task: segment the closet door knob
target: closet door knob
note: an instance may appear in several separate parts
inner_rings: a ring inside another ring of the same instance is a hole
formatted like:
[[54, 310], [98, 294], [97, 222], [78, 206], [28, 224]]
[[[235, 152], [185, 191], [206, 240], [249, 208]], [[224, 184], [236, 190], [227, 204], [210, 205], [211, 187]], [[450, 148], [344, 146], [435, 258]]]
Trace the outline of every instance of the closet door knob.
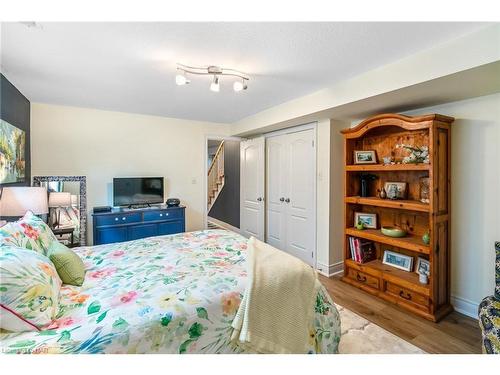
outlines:
[[285, 200], [286, 203], [289, 203], [290, 201], [289, 197], [288, 199], [287, 197]]
[[257, 201], [261, 202], [263, 200], [262, 197], [258, 197], [257, 200]]
[[279, 200], [281, 201], [279, 202], [284, 202], [285, 198], [283, 197], [282, 196]]

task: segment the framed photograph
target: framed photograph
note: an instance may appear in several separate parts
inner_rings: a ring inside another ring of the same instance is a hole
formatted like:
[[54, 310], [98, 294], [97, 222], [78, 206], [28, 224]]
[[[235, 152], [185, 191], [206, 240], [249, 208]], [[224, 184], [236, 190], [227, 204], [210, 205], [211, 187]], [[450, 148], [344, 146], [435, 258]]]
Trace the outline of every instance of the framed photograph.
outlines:
[[3, 120], [0, 120], [0, 184], [23, 182], [25, 181], [25, 167], [26, 135], [24, 131]]
[[405, 199], [407, 194], [407, 183], [405, 182], [385, 182], [384, 187], [385, 193], [386, 191], [387, 198], [392, 199]]
[[420, 275], [424, 274], [428, 276], [430, 276], [430, 262], [424, 258], [418, 257], [416, 268], [416, 273], [418, 273]]
[[354, 164], [375, 164], [377, 163], [375, 151], [371, 150], [367, 151], [354, 151]]
[[360, 221], [364, 224], [365, 228], [368, 228], [377, 229], [377, 216], [376, 214], [357, 212], [355, 212], [354, 219], [354, 226], [356, 226]]
[[394, 252], [385, 249], [383, 259], [383, 263], [406, 271], [411, 273], [413, 265], [413, 257]]

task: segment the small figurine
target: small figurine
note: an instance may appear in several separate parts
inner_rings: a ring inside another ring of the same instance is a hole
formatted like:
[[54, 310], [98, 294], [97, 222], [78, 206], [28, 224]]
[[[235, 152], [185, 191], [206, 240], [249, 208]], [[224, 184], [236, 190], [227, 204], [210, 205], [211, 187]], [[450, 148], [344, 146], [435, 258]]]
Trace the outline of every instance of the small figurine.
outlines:
[[379, 198], [381, 199], [385, 199], [387, 198], [387, 194], [384, 187], [382, 187], [379, 191], [378, 189], [379, 194]]
[[363, 222], [362, 221], [358, 221], [356, 225], [356, 227], [358, 230], [362, 230], [365, 229], [365, 226]]
[[428, 245], [430, 242], [430, 234], [428, 230], [422, 237], [422, 242], [423, 240], [424, 244]]

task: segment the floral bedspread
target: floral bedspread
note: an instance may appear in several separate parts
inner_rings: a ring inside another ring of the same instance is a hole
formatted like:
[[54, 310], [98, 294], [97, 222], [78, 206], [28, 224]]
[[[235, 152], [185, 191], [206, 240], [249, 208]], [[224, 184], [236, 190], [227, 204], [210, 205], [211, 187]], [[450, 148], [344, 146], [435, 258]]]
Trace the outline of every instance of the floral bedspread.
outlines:
[[[235, 233], [222, 230], [209, 230], [168, 236], [154, 237], [129, 242], [78, 248], [73, 249], [84, 259], [87, 271], [83, 287], [63, 286], [60, 298], [60, 311], [55, 321], [41, 332], [5, 333], [0, 334], [0, 350], [4, 353], [238, 353], [243, 351], [230, 342], [231, 325], [246, 286], [246, 239]], [[314, 321], [308, 322], [310, 326], [310, 353], [337, 353], [340, 336], [340, 320], [338, 312], [322, 286], [316, 300]]]

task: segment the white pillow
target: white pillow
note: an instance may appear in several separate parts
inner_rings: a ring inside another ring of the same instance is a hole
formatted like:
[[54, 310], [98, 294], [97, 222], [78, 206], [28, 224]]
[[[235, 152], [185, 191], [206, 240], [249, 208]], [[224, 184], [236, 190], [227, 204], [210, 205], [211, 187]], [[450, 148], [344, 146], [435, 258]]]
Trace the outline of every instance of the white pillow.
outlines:
[[53, 321], [59, 311], [59, 294], [62, 283], [51, 261], [46, 257], [34, 251], [12, 246], [0, 246], [0, 328], [8, 331], [17, 332], [39, 330]]

